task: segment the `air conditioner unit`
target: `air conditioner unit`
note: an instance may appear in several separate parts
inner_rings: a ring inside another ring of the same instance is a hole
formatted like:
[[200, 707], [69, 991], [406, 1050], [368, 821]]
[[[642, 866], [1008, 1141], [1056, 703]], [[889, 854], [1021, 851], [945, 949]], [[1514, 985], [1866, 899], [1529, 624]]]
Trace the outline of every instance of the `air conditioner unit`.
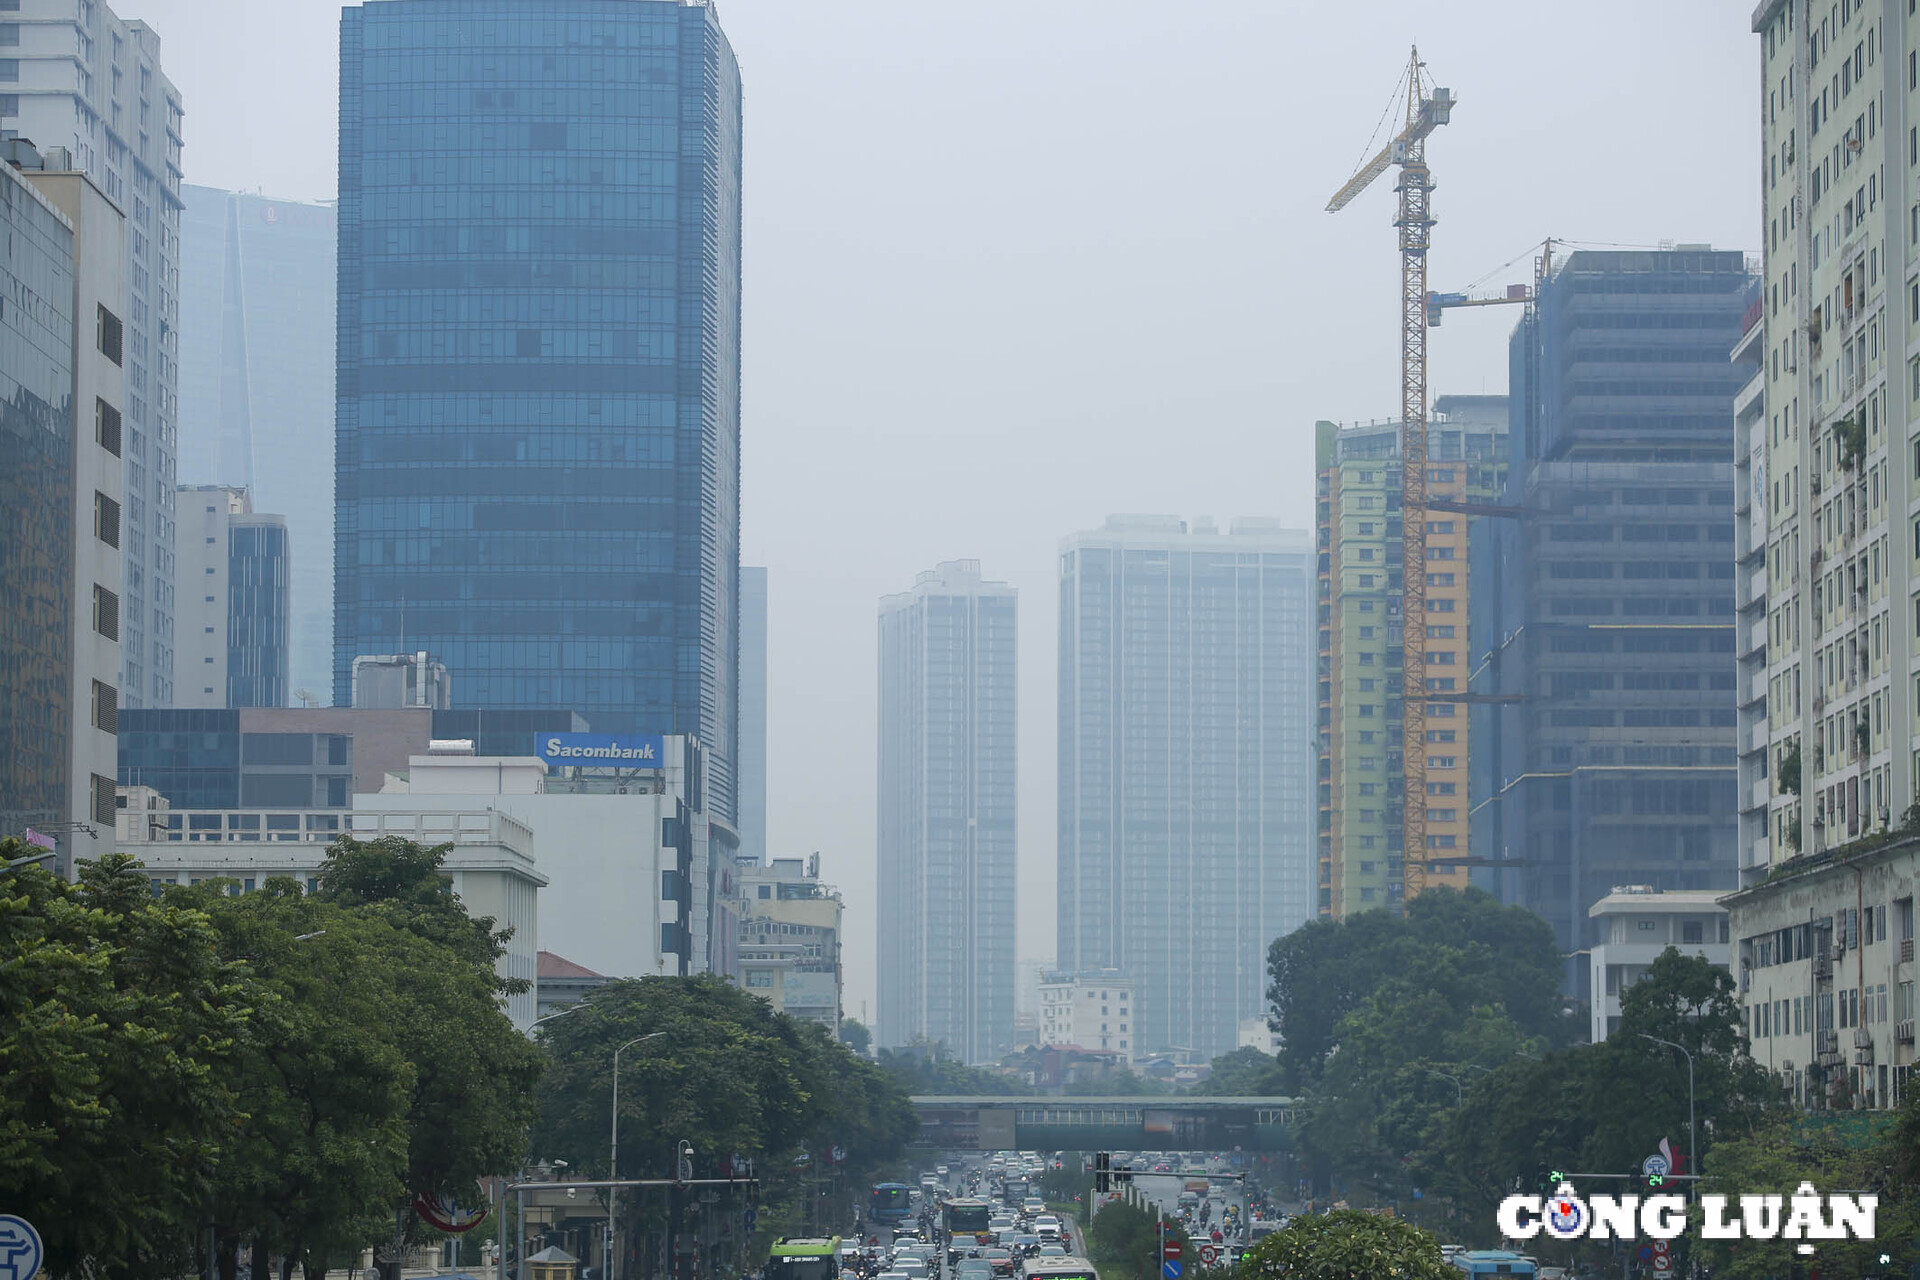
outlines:
[[622, 785], [616, 788], [615, 793], [622, 795], [629, 794], [629, 787]]
[[1915, 1040], [1915, 1022], [1911, 1019], [1896, 1023], [1895, 1038], [1897, 1043], [1913, 1044]]
[[1836, 940], [1832, 949], [1832, 957], [1834, 961], [1842, 960], [1845, 956], [1847, 950], [1847, 946], [1845, 942], [1840, 940]]
[[1865, 1026], [1858, 1026], [1853, 1029], [1855, 1033], [1853, 1039], [1856, 1049], [1871, 1049], [1873, 1044], [1872, 1036]]

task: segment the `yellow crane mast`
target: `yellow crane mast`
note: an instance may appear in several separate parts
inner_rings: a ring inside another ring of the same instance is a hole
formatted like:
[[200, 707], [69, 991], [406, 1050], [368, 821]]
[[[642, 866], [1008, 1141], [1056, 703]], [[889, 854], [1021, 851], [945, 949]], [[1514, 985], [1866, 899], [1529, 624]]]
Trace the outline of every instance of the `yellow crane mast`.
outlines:
[[1403, 897], [1411, 898], [1425, 888], [1427, 855], [1425, 833], [1426, 802], [1425, 771], [1426, 682], [1425, 645], [1427, 403], [1427, 256], [1434, 219], [1431, 212], [1432, 176], [1424, 157], [1425, 139], [1435, 128], [1448, 122], [1455, 99], [1448, 89], [1437, 87], [1423, 94], [1423, 66], [1414, 47], [1407, 68], [1404, 128], [1375, 156], [1364, 164], [1329, 201], [1328, 212], [1339, 211], [1392, 165], [1400, 167], [1396, 221], [1401, 256], [1402, 436], [1403, 643], [1402, 866]]

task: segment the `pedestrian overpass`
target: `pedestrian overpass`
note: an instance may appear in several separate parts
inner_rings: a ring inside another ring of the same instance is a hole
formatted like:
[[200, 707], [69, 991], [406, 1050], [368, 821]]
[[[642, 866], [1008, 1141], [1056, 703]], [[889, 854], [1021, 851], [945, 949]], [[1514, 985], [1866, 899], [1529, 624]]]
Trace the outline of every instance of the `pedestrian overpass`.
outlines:
[[910, 1099], [921, 1125], [914, 1146], [944, 1151], [998, 1150], [1275, 1152], [1289, 1148], [1287, 1131], [1295, 1122], [1297, 1099], [1273, 1097], [954, 1097], [917, 1096]]

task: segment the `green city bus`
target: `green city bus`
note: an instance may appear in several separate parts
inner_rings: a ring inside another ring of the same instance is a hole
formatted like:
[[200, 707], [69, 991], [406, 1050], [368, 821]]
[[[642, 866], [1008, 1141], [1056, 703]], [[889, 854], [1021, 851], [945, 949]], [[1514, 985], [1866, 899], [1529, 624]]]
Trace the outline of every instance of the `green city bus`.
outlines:
[[764, 1280], [839, 1280], [841, 1238], [782, 1238], [771, 1247]]

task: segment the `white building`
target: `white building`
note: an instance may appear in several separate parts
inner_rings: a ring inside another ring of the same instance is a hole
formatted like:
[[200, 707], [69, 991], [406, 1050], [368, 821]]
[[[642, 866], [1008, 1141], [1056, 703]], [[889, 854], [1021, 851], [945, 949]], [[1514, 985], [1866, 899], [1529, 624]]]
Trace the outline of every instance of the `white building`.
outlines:
[[1604, 939], [1590, 948], [1591, 1040], [1597, 1044], [1618, 1028], [1623, 992], [1643, 977], [1651, 964], [1670, 946], [1687, 955], [1698, 955], [1717, 965], [1730, 968], [1729, 922], [1716, 890], [1655, 890], [1646, 886], [1620, 886], [1588, 908], [1598, 936]]
[[1763, 281], [1764, 454], [1748, 468], [1766, 535], [1766, 721], [1742, 729], [1766, 740], [1769, 813], [1764, 847], [1743, 849], [1742, 889], [1726, 897], [1751, 1050], [1809, 1107], [1895, 1106], [1913, 1060], [1912, 896], [1920, 845], [1911, 838], [1920, 746], [1915, 714], [1920, 660], [1912, 603], [1920, 578], [1910, 527], [1920, 484], [1912, 459], [1920, 314], [1912, 308], [1911, 126], [1917, 112], [1906, 57], [1920, 31], [1908, 6], [1870, 1], [1813, 14], [1785, 0], [1761, 0], [1751, 21], [1759, 40]]
[[[443, 867], [463, 905], [475, 917], [493, 917], [498, 928], [511, 928], [512, 935], [496, 968], [505, 977], [535, 980], [539, 947], [539, 896], [548, 879], [535, 868], [533, 830], [507, 813], [411, 810], [378, 812], [235, 810], [198, 811], [165, 809], [148, 788], [125, 788], [118, 820], [118, 848], [144, 863], [157, 894], [168, 884], [194, 884], [219, 877], [234, 880], [234, 893], [254, 892], [272, 877], [289, 877], [309, 891], [316, 889], [329, 845], [343, 833], [365, 840], [393, 834], [426, 845], [452, 844]], [[518, 1027], [527, 1028], [535, 1018], [536, 992], [532, 987], [508, 999], [507, 1012]]]
[[1797, 1101], [1815, 1109], [1859, 1107], [1891, 1110], [1904, 1099], [1914, 1059], [1915, 1022], [1914, 893], [1920, 878], [1920, 840], [1909, 838], [1840, 858], [1799, 860], [1766, 884], [1745, 889], [1721, 899], [1732, 915], [1740, 992], [1751, 1056], [1778, 1074]]
[[1130, 1065], [1136, 1058], [1137, 1035], [1134, 1029], [1132, 981], [1115, 970], [1078, 973], [1047, 973], [1042, 976], [1040, 988], [1039, 1035], [1041, 1045], [1064, 1045], [1119, 1053], [1121, 1062]]
[[703, 749], [689, 737], [613, 739], [604, 735], [544, 734], [541, 745], [558, 744], [553, 761], [588, 758], [558, 754], [565, 750], [597, 750], [596, 743], [635, 744], [614, 749], [651, 752], [643, 766], [613, 768], [585, 767], [528, 757], [478, 757], [466, 743], [450, 748], [468, 753], [410, 756], [406, 776], [391, 775], [382, 793], [356, 795], [353, 806], [361, 811], [506, 812], [532, 829], [536, 862], [548, 882], [540, 895], [541, 933], [575, 963], [611, 979], [730, 971], [738, 933], [737, 915], [730, 904], [735, 836], [705, 812], [707, 759]]
[[123, 550], [125, 581], [122, 616], [120, 705], [133, 708], [174, 706], [175, 537], [182, 119], [181, 98], [160, 67], [160, 36], [143, 22], [121, 20], [101, 0], [16, 0], [7, 16], [19, 39], [0, 66], [14, 77], [0, 84], [0, 124], [43, 148], [67, 148], [73, 161], [126, 217], [125, 403], [119, 406], [125, 422]]
[[178, 489], [178, 568], [186, 589], [179, 600], [176, 622], [175, 678], [178, 706], [189, 708], [282, 707], [290, 702], [290, 550], [284, 518], [254, 511], [248, 489], [228, 486], [190, 485]]
[[1268, 1055], [1277, 1054], [1281, 1043], [1280, 1036], [1273, 1030], [1265, 1017], [1257, 1017], [1242, 1020], [1239, 1026], [1238, 1048], [1254, 1048]]

